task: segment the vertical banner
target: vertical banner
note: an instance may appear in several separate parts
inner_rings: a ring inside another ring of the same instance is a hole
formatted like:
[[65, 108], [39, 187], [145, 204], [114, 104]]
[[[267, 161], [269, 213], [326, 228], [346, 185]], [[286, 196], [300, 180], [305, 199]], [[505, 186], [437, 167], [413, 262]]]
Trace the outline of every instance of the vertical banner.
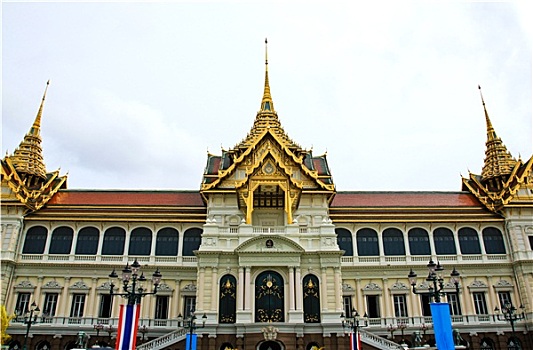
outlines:
[[186, 343], [185, 350], [196, 350], [197, 344], [197, 335], [195, 334], [190, 334], [190, 333], [186, 335]]
[[135, 349], [136, 345], [136, 340], [138, 327], [138, 323], [140, 308], [140, 304], [133, 305], [120, 305], [119, 322], [117, 332], [116, 345], [115, 350], [130, 350]]
[[358, 332], [351, 332], [350, 335], [350, 350], [360, 350], [362, 349], [361, 344], [361, 340], [360, 333]]
[[433, 321], [433, 325], [435, 336], [436, 344], [439, 350], [454, 350], [455, 348], [453, 337], [453, 333], [450, 312], [450, 307], [448, 303], [430, 303], [431, 312]]

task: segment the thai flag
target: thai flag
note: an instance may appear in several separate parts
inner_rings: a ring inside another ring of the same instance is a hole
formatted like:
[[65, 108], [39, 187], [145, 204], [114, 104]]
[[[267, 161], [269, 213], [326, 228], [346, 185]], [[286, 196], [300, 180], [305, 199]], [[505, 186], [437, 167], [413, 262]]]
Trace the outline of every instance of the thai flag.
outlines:
[[136, 345], [136, 340], [138, 327], [138, 323], [140, 308], [140, 304], [133, 305], [120, 305], [120, 311], [118, 328], [117, 333], [116, 350], [131, 350], [135, 349]]
[[354, 332], [350, 333], [350, 350], [360, 350], [362, 349], [361, 344], [361, 339], [360, 334], [359, 332], [355, 333]]

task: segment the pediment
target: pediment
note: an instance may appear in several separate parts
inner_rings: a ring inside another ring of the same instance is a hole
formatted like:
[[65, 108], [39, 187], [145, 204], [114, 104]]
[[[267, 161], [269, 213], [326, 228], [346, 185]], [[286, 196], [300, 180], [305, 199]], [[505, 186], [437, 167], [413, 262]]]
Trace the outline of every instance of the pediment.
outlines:
[[304, 248], [297, 243], [285, 237], [276, 235], [263, 235], [261, 236], [252, 238], [239, 245], [234, 251], [238, 254], [296, 254], [294, 253], [300, 254], [305, 252]]

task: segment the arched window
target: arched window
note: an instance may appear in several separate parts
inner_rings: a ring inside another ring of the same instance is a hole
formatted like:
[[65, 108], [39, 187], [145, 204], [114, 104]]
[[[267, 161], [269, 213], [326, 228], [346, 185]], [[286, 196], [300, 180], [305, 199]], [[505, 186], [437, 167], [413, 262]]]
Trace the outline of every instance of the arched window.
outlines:
[[483, 338], [480, 343], [480, 349], [483, 350], [493, 350], [495, 349], [494, 344], [494, 342], [489, 338]]
[[49, 249], [49, 254], [70, 254], [71, 249], [72, 245], [73, 233], [73, 229], [69, 227], [63, 226], [57, 228], [53, 230], [51, 237], [51, 243]]
[[490, 227], [483, 229], [482, 233], [485, 249], [486, 254], [506, 254], [506, 250], [504, 245], [502, 233], [499, 229], [493, 227]]
[[173, 228], [163, 228], [158, 231], [156, 241], [156, 256], [177, 256], [178, 254], [179, 234], [177, 230]]
[[320, 303], [319, 286], [319, 282], [317, 277], [311, 274], [304, 276], [303, 283], [303, 290], [304, 312], [304, 323], [320, 323]]
[[102, 255], [124, 255], [125, 237], [125, 230], [119, 227], [113, 227], [106, 230], [104, 234], [104, 237], [102, 251]]
[[129, 244], [128, 255], [132, 255], [143, 256], [150, 255], [151, 249], [152, 235], [152, 231], [149, 229], [144, 227], [140, 227], [132, 230]]
[[458, 233], [460, 248], [462, 254], [481, 254], [481, 250], [479, 242], [479, 238], [477, 233], [474, 229], [466, 227], [468, 228], [463, 228], [459, 229]]
[[357, 245], [357, 252], [358, 256], [379, 256], [379, 250], [377, 233], [375, 230], [368, 228], [364, 228], [357, 231], [356, 235]]
[[236, 323], [236, 280], [233, 275], [227, 274], [221, 278], [220, 283], [220, 299], [219, 303], [220, 307], [219, 314], [219, 323]]
[[197, 228], [192, 228], [184, 231], [183, 242], [183, 247], [182, 256], [194, 256], [194, 250], [198, 250], [200, 246], [201, 242], [201, 235], [204, 230]]
[[385, 255], [405, 255], [405, 247], [404, 243], [403, 234], [399, 229], [393, 228], [388, 228], [383, 231], [383, 246]]
[[26, 234], [24, 245], [22, 253], [25, 254], [43, 254], [44, 252], [46, 242], [47, 238], [47, 232], [48, 232], [46, 228], [41, 226], [34, 226], [29, 229]]
[[272, 271], [264, 271], [257, 276], [255, 283], [255, 322], [284, 322], [284, 283], [283, 279], [279, 273]]
[[341, 250], [344, 250], [344, 256], [353, 256], [353, 251], [352, 236], [351, 232], [347, 230], [342, 228], [337, 228], [339, 229], [335, 229], [335, 231], [337, 235], [337, 242]]
[[456, 249], [454, 237], [453, 233], [450, 229], [446, 228], [438, 228], [434, 230], [433, 235], [434, 243], [437, 256], [438, 255], [456, 255]]
[[413, 228], [408, 231], [408, 236], [410, 252], [411, 255], [431, 255], [431, 248], [430, 248], [428, 232], [422, 228]]
[[84, 227], [78, 232], [76, 248], [75, 253], [82, 255], [96, 255], [97, 253], [99, 238], [99, 230], [94, 227]]

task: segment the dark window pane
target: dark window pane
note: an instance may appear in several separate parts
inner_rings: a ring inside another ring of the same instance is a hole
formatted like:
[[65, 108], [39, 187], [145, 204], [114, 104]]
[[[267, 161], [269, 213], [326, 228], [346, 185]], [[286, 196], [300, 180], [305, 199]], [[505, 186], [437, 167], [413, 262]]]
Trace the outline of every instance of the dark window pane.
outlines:
[[199, 249], [201, 243], [201, 239], [202, 229], [196, 228], [192, 228], [185, 231], [183, 241], [183, 256], [194, 256], [193, 251]]
[[456, 249], [454, 237], [452, 231], [446, 228], [436, 228], [433, 233], [434, 239], [434, 243], [437, 256], [438, 255], [456, 255]]
[[72, 228], [63, 226], [57, 228], [52, 232], [52, 236], [49, 251], [50, 254], [70, 254], [72, 244], [73, 232]]
[[377, 232], [372, 229], [365, 228], [359, 230], [356, 235], [357, 243], [357, 252], [358, 256], [379, 256], [379, 250]]
[[220, 297], [219, 304], [219, 323], [236, 323], [236, 280], [234, 276], [229, 274], [222, 277], [220, 281], [220, 289], [219, 293]]
[[85, 227], [80, 230], [78, 234], [77, 240], [76, 249], [75, 253], [82, 255], [96, 255], [98, 247], [99, 239], [99, 230], [93, 227]]
[[337, 236], [337, 242], [341, 250], [344, 250], [344, 256], [353, 256], [353, 251], [352, 236], [351, 232], [345, 229], [341, 228], [337, 229], [335, 229]]
[[102, 255], [123, 255], [124, 251], [125, 239], [125, 230], [121, 228], [117, 227], [112, 227], [105, 231], [103, 244], [102, 251]]
[[143, 256], [150, 255], [152, 238], [152, 233], [150, 229], [142, 227], [138, 228], [135, 228], [131, 233], [128, 254], [131, 255], [139, 255]]
[[428, 234], [426, 230], [421, 228], [414, 228], [409, 230], [408, 234], [410, 253], [412, 255], [431, 255], [431, 251], [429, 242], [429, 238]]
[[404, 243], [403, 234], [399, 229], [393, 228], [388, 228], [383, 231], [383, 246], [385, 255], [405, 255], [405, 247]]
[[179, 234], [177, 230], [173, 228], [164, 228], [159, 230], [157, 234], [156, 243], [156, 256], [177, 256], [178, 254]]
[[482, 232], [485, 249], [487, 254], [506, 254], [506, 251], [501, 231], [499, 229], [492, 227], [484, 228]]
[[30, 228], [27, 232], [22, 253], [25, 254], [43, 254], [44, 252], [46, 242], [47, 238], [47, 228], [40, 226], [36, 226]]
[[461, 252], [463, 254], [481, 254], [481, 250], [479, 242], [478, 234], [474, 229], [470, 228], [461, 228], [458, 233]]

